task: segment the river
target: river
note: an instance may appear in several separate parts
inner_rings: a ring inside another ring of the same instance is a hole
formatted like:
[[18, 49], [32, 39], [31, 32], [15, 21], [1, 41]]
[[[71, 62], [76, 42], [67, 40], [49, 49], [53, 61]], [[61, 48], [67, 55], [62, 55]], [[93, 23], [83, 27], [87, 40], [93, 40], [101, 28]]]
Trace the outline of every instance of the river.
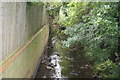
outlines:
[[93, 75], [91, 66], [85, 57], [83, 56], [84, 52], [83, 50], [78, 50], [74, 48], [72, 49], [67, 48], [67, 49], [62, 48], [59, 40], [57, 35], [52, 35], [52, 36], [50, 35], [49, 43], [48, 44], [47, 49], [48, 49], [47, 53], [43, 58], [41, 62], [37, 73], [36, 78], [91, 78], [92, 76]]

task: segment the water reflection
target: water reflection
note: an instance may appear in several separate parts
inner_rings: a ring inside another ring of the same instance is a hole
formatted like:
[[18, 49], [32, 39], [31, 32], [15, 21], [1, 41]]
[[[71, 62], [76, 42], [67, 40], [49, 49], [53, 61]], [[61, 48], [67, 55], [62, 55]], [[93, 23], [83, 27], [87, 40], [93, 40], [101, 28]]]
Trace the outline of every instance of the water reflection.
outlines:
[[76, 48], [68, 49], [63, 49], [60, 44], [59, 41], [58, 39], [57, 41], [57, 36], [54, 37], [52, 37], [50, 42], [49, 40], [48, 50], [48, 54], [45, 56], [44, 57], [42, 60], [41, 64], [36, 77], [39, 78], [54, 78], [54, 80], [57, 78], [59, 78], [59, 80], [61, 79], [63, 80], [63, 78], [91, 78], [92, 74], [92, 70], [90, 65], [86, 58], [84, 56], [84, 52], [81, 50], [77, 50]]
[[63, 68], [62, 69], [62, 75], [63, 75], [69, 78], [90, 78], [91, 76], [92, 70], [90, 65], [84, 56], [85, 55], [81, 55], [84, 53], [81, 52], [65, 51], [61, 53], [63, 54], [62, 55], [63, 57], [60, 63]]

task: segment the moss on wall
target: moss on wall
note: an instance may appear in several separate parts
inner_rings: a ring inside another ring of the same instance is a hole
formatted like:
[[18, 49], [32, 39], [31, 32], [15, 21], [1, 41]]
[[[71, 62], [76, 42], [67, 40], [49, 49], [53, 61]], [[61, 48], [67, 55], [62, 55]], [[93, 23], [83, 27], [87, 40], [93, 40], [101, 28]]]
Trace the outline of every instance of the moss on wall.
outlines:
[[2, 74], [2, 77], [5, 78], [30, 78], [33, 74], [36, 68], [38, 62], [45, 48], [44, 47], [46, 46], [49, 35], [49, 28], [48, 26], [44, 26], [41, 30], [40, 34], [30, 43], [28, 47], [26, 47], [24, 51], [8, 66]]
[[0, 69], [9, 59], [15, 55], [17, 51], [21, 49], [35, 34], [36, 33], [40, 30], [41, 30], [40, 34], [36, 37], [22, 53], [16, 58], [15, 59], [0, 75], [1, 78], [1, 76], [4, 78], [30, 78], [35, 70], [42, 53], [43, 53], [44, 48], [47, 43], [47, 41], [49, 34], [49, 27], [44, 25], [48, 24], [47, 20], [47, 16], [44, 8], [43, 5], [36, 5], [28, 6], [31, 8], [28, 10], [26, 10], [27, 6], [26, 2], [16, 2], [18, 3], [12, 2], [8, 2], [6, 3], [0, 4], [0, 14], [4, 14], [2, 15], [0, 15], [0, 20], [2, 17], [2, 21], [0, 25], [3, 25], [1, 26], [0, 27], [0, 58], [3, 58], [1, 59], [0, 60]]

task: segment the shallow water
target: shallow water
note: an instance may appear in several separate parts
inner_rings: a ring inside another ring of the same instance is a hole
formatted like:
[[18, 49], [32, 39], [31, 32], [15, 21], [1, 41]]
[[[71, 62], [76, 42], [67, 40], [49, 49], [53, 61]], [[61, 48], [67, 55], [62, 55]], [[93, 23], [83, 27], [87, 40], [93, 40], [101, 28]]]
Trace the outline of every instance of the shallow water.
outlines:
[[47, 55], [45, 55], [41, 62], [40, 66], [37, 73], [36, 78], [91, 78], [92, 74], [92, 69], [89, 63], [85, 57], [83, 56], [84, 52], [82, 50], [78, 50], [73, 48], [74, 49], [66, 49], [62, 48], [60, 44], [58, 38], [57, 40], [57, 36], [53, 36], [49, 41], [48, 48], [47, 46], [48, 50]]

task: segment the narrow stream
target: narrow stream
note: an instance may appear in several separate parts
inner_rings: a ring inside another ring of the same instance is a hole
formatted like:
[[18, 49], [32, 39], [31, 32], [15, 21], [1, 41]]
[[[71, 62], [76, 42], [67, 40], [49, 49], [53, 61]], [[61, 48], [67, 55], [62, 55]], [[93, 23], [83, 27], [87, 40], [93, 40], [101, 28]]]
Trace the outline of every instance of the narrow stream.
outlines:
[[57, 36], [52, 36], [52, 37], [50, 36], [48, 47], [47, 46], [48, 50], [47, 55], [44, 56], [42, 60], [37, 73], [36, 78], [55, 78], [53, 79], [58, 78], [91, 78], [93, 74], [92, 71], [92, 69], [89, 63], [83, 55], [84, 54], [82, 50], [78, 50], [77, 52], [77, 50], [73, 48], [74, 49], [63, 49], [60, 44], [58, 39]]

